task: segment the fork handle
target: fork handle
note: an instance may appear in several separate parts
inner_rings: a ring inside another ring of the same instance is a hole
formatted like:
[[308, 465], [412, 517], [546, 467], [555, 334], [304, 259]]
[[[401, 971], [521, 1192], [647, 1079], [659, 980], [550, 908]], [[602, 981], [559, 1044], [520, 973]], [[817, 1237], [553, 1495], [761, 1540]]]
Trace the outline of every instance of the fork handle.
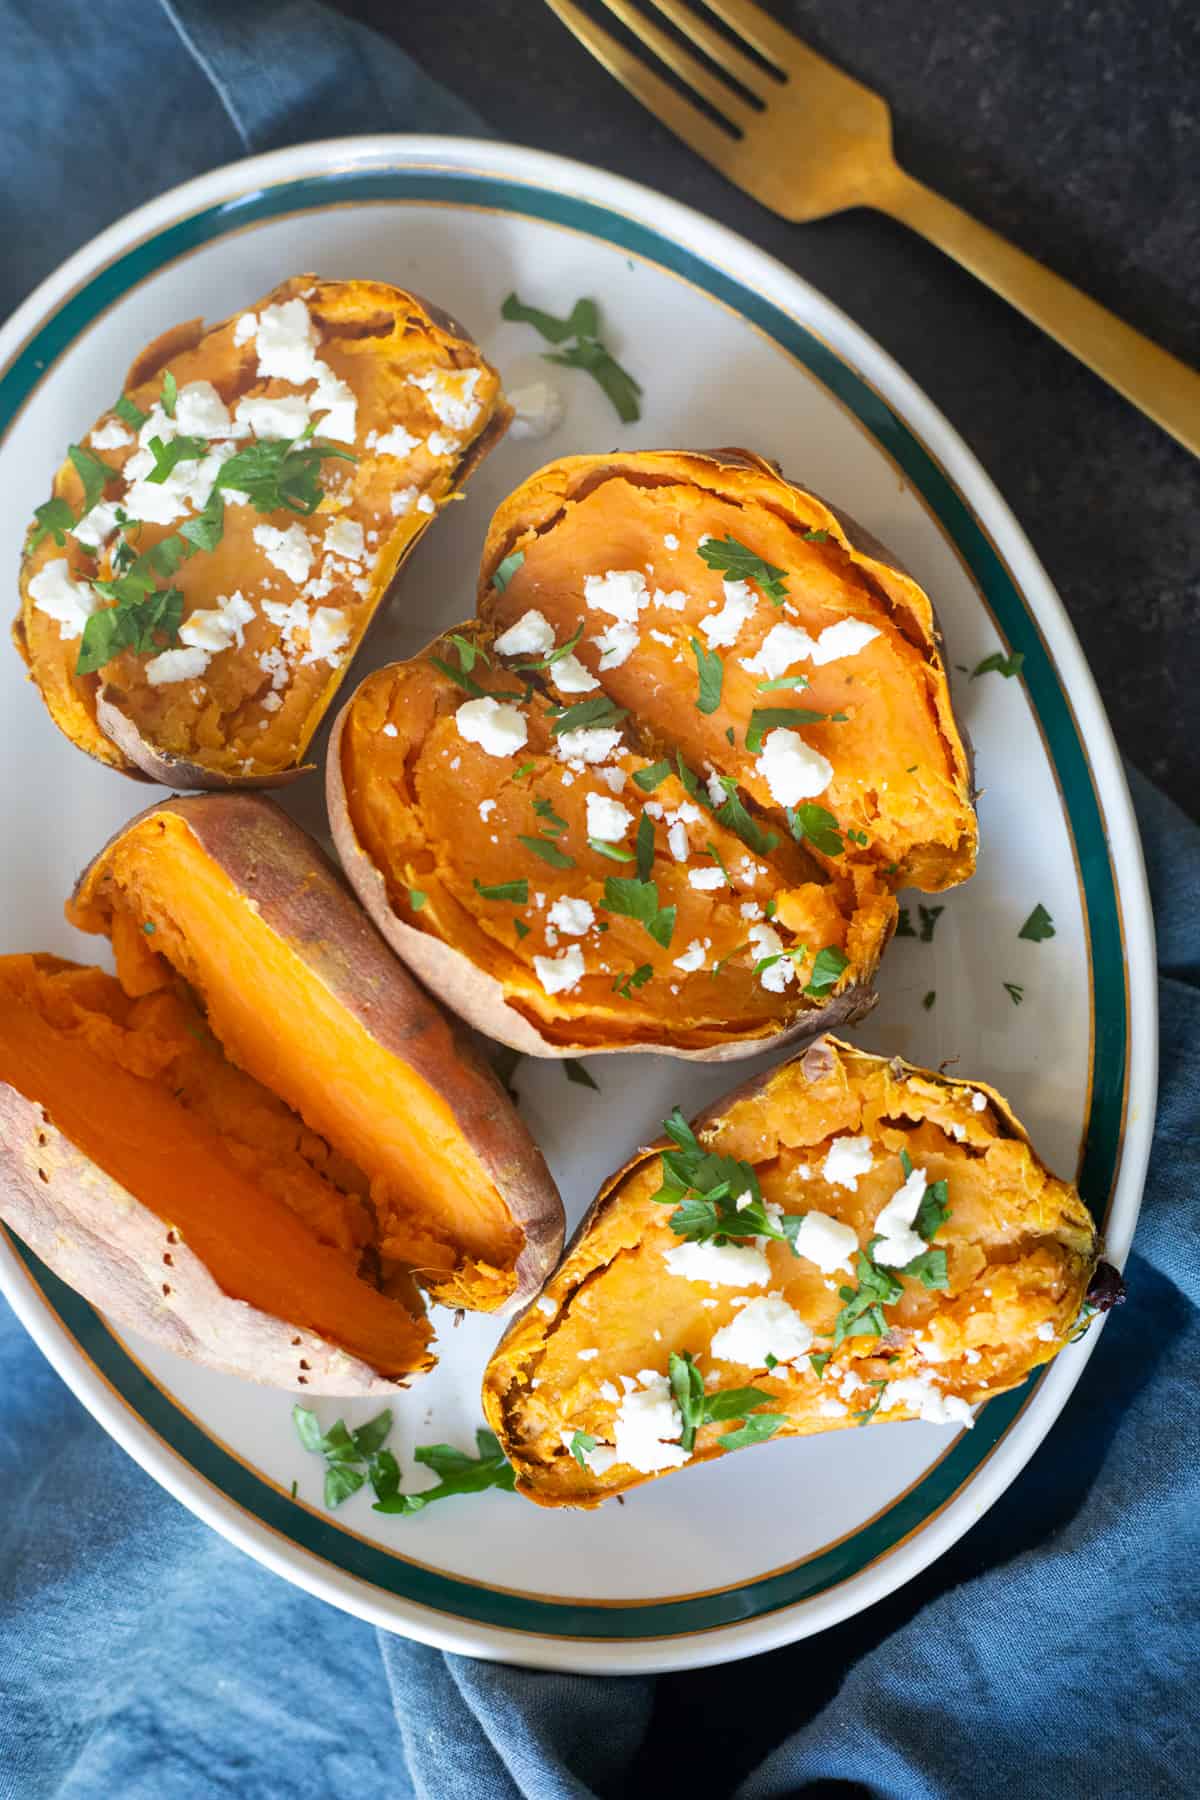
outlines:
[[894, 165], [894, 176], [867, 195], [867, 202], [913, 229], [978, 277], [1196, 455], [1200, 457], [1200, 375], [1029, 255]]

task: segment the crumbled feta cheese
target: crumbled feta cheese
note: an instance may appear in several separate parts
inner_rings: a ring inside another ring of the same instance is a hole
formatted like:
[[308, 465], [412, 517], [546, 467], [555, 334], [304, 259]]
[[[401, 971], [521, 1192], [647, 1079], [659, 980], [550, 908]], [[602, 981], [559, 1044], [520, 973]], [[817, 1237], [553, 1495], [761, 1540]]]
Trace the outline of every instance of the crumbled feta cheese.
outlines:
[[416, 505], [417, 511], [429, 514], [433, 514], [436, 509], [436, 504], [432, 497], [427, 493], [422, 493], [417, 500]]
[[720, 807], [728, 797], [723, 786], [719, 771], [709, 770], [705, 776], [706, 788], [711, 802], [714, 807]]
[[975, 1111], [982, 1111], [986, 1108], [987, 1102], [987, 1097], [983, 1094], [977, 1091], [972, 1094], [971, 1104]]
[[307, 307], [301, 299], [294, 298], [285, 302], [265, 307], [257, 322], [256, 347], [258, 358], [258, 375], [263, 379], [276, 378], [300, 385], [315, 378], [317, 334]]
[[425, 442], [425, 447], [432, 456], [449, 456], [457, 453], [461, 447], [460, 441], [452, 435], [439, 430], [435, 430], [429, 434]]
[[383, 725], [382, 730], [383, 735], [394, 738], [398, 736], [397, 727], [390, 720]]
[[712, 891], [725, 885], [725, 876], [719, 866], [688, 870], [688, 879], [690, 886], [701, 891]]
[[204, 650], [211, 656], [236, 644], [240, 647], [244, 642], [244, 628], [255, 618], [255, 609], [239, 590], [227, 597], [220, 597], [215, 608], [194, 611], [181, 623], [178, 634], [180, 641], [186, 645]]
[[793, 959], [783, 954], [784, 946], [778, 933], [769, 923], [754, 924], [749, 930], [749, 939], [757, 963], [769, 958], [778, 957], [778, 961], [771, 962], [769, 966], [760, 970], [758, 976], [760, 983], [767, 992], [781, 993], [794, 978], [795, 970]]
[[598, 1348], [587, 1348], [577, 1351], [577, 1360], [585, 1362], [595, 1360], [599, 1354]]
[[790, 807], [824, 792], [833, 776], [833, 767], [824, 756], [805, 742], [796, 731], [782, 726], [767, 732], [756, 767], [778, 805]]
[[154, 686], [185, 680], [196, 679], [203, 673], [209, 662], [208, 652], [200, 648], [193, 647], [180, 649], [169, 649], [148, 660], [144, 666], [147, 679]]
[[1049, 1342], [1054, 1340], [1057, 1335], [1053, 1322], [1048, 1320], [1043, 1322], [1039, 1325], [1036, 1335], [1040, 1341]]
[[675, 641], [670, 635], [655, 628], [651, 628], [648, 634], [652, 640], [667, 648], [674, 648]]
[[297, 584], [304, 582], [310, 573], [314, 552], [313, 545], [300, 525], [296, 522], [283, 530], [267, 524], [254, 526], [253, 540], [263, 551], [269, 563]]
[[243, 345], [255, 336], [258, 328], [258, 319], [254, 313], [249, 312], [240, 316], [236, 323], [233, 336], [234, 343], [239, 346]]
[[584, 582], [584, 600], [589, 609], [606, 612], [619, 621], [629, 624], [635, 624], [639, 612], [648, 602], [645, 578], [638, 570], [611, 570], [602, 575], [588, 575]]
[[822, 1171], [827, 1182], [856, 1191], [859, 1177], [869, 1173], [874, 1166], [870, 1138], [866, 1136], [851, 1137], [843, 1135], [832, 1140]]
[[601, 684], [572, 651], [568, 652], [554, 663], [550, 671], [551, 676], [560, 691], [565, 694], [584, 693], [597, 689]]
[[675, 534], [667, 533], [663, 539], [664, 547], [671, 551], [675, 551], [679, 549], [679, 539]]
[[694, 1282], [738, 1287], [766, 1285], [770, 1277], [770, 1264], [762, 1251], [750, 1245], [683, 1242], [663, 1250], [663, 1259], [672, 1275]]
[[394, 517], [406, 516], [413, 508], [418, 499], [419, 491], [415, 486], [409, 485], [393, 493], [389, 500], [389, 508]]
[[865, 621], [853, 618], [845, 618], [823, 629], [820, 633], [810, 653], [813, 663], [819, 666], [856, 654], [881, 633], [879, 629]]
[[512, 755], [527, 742], [527, 721], [516, 706], [498, 701], [490, 696], [483, 696], [460, 705], [455, 714], [459, 735], [468, 741], [477, 744], [489, 755], [499, 757]]
[[603, 781], [614, 794], [619, 794], [624, 790], [626, 783], [626, 775], [624, 770], [618, 766], [598, 768], [596, 772], [599, 779]]
[[56, 558], [47, 562], [29, 582], [29, 593], [39, 611], [58, 623], [60, 639], [71, 640], [81, 636], [87, 620], [99, 605], [99, 598], [88, 583], [73, 580], [67, 558]]
[[550, 1317], [555, 1316], [557, 1310], [556, 1303], [546, 1295], [542, 1295], [537, 1298], [536, 1304], [538, 1308], [545, 1316]]
[[375, 454], [406, 458], [419, 446], [420, 440], [409, 432], [401, 425], [397, 424], [389, 432], [378, 435], [371, 447]]
[[595, 764], [605, 762], [621, 745], [621, 731], [615, 728], [583, 728], [559, 734], [556, 740], [556, 754], [562, 761]]
[[812, 1262], [824, 1274], [828, 1275], [839, 1269], [853, 1270], [852, 1258], [858, 1247], [858, 1238], [853, 1228], [818, 1210], [806, 1213], [797, 1232], [794, 1247], [796, 1255]]
[[787, 673], [794, 663], [809, 656], [813, 648], [813, 641], [808, 632], [800, 628], [781, 623], [772, 626], [755, 657], [740, 659], [742, 667], [750, 673], [776, 679]]
[[831, 1419], [845, 1417], [848, 1412], [847, 1406], [839, 1400], [831, 1396], [822, 1399], [818, 1404], [817, 1413], [819, 1417]]
[[946, 1127], [948, 1134], [958, 1142], [961, 1143], [967, 1141], [967, 1132], [965, 1127], [956, 1121], [950, 1121]]
[[208, 380], [197, 380], [188, 383], [178, 389], [175, 413], [175, 421], [180, 434], [217, 438], [226, 437], [232, 434], [233, 428], [229, 411], [215, 386]]
[[585, 975], [585, 964], [582, 951], [578, 945], [571, 945], [554, 957], [534, 956], [533, 961], [538, 980], [547, 994], [552, 995], [572, 990]]
[[[626, 1391], [614, 1420], [615, 1458], [643, 1474], [684, 1466], [692, 1453], [683, 1450], [677, 1440], [682, 1436], [683, 1422], [666, 1377], [652, 1371], [642, 1371], [639, 1376], [642, 1391]], [[623, 1385], [629, 1379], [622, 1376]]]
[[329, 524], [324, 535], [323, 546], [325, 550], [336, 556], [359, 562], [365, 558], [366, 550], [362, 525], [356, 521], [340, 516]]
[[589, 930], [595, 921], [595, 913], [591, 904], [585, 899], [563, 896], [554, 901], [547, 914], [547, 923], [570, 936], [581, 936]]
[[676, 818], [669, 826], [667, 836], [670, 853], [676, 862], [684, 863], [688, 860], [690, 853], [690, 842], [685, 824]]
[[796, 1311], [779, 1296], [773, 1294], [752, 1300], [740, 1310], [735, 1318], [714, 1335], [710, 1348], [714, 1359], [741, 1364], [750, 1369], [764, 1368], [768, 1354], [778, 1362], [789, 1362], [808, 1351], [813, 1340], [813, 1331]]
[[[271, 689], [263, 698], [260, 704], [265, 712], [272, 713], [279, 711], [283, 705], [281, 694]], [[266, 720], [260, 724], [260, 730], [266, 728]]]
[[678, 612], [683, 611], [687, 606], [689, 597], [685, 591], [679, 589], [667, 591], [660, 589], [655, 589], [652, 598], [652, 604], [657, 607]]
[[115, 417], [107, 423], [94, 429], [90, 435], [90, 444], [93, 449], [100, 451], [122, 448], [134, 443], [134, 437]]
[[971, 1428], [974, 1422], [970, 1407], [964, 1400], [943, 1394], [927, 1376], [908, 1376], [891, 1381], [883, 1391], [881, 1412], [885, 1413], [904, 1407], [917, 1414], [921, 1421], [935, 1423], [953, 1423]]
[[497, 801], [493, 798], [480, 801], [478, 809], [481, 820], [486, 822], [496, 807]]
[[725, 579], [723, 585], [725, 598], [724, 607], [700, 620], [700, 629], [707, 638], [712, 648], [729, 647], [735, 643], [743, 625], [756, 609], [757, 598], [745, 581]]
[[702, 942], [698, 939], [694, 939], [688, 946], [684, 953], [674, 960], [673, 966], [685, 973], [692, 973], [703, 967], [705, 962], [705, 951]]
[[89, 548], [98, 549], [111, 537], [117, 527], [117, 505], [101, 500], [69, 528], [78, 542]]
[[612, 1403], [617, 1403], [620, 1398], [620, 1393], [615, 1384], [607, 1380], [600, 1384], [599, 1392], [602, 1398]]
[[590, 793], [586, 796], [586, 827], [588, 836], [603, 842], [619, 842], [625, 835], [633, 821], [633, 814], [620, 802], [605, 795]]
[[248, 429], [259, 439], [294, 439], [302, 435], [310, 422], [311, 414], [308, 399], [304, 395], [245, 397], [236, 404], [234, 416], [237, 424]]
[[408, 376], [409, 383], [423, 392], [439, 422], [454, 431], [467, 431], [477, 419], [483, 403], [474, 397], [481, 371], [475, 368], [466, 370], [436, 369], [422, 376]]
[[924, 1196], [927, 1183], [925, 1170], [914, 1168], [903, 1184], [884, 1205], [876, 1219], [874, 1229], [879, 1238], [873, 1253], [876, 1262], [889, 1267], [903, 1267], [926, 1249], [925, 1241], [911, 1228]]
[[598, 666], [601, 672], [623, 666], [640, 643], [640, 636], [635, 626], [621, 621], [617, 621], [597, 634], [594, 641], [596, 648], [602, 652]]
[[557, 389], [549, 381], [541, 380], [507, 392], [507, 397], [515, 415], [508, 430], [512, 439], [541, 439], [550, 435], [561, 424], [565, 410], [563, 401]]
[[345, 615], [341, 610], [325, 607], [317, 607], [313, 613], [309, 629], [309, 649], [302, 659], [302, 664], [309, 664], [324, 659], [332, 665], [336, 663], [336, 654], [349, 641], [350, 631]]
[[752, 899], [741, 903], [739, 910], [742, 918], [749, 920], [761, 920], [763, 916], [763, 909], [760, 903]]
[[528, 654], [545, 657], [555, 646], [555, 630], [541, 612], [535, 609], [529, 609], [519, 619], [495, 640], [495, 650], [503, 656], [514, 656]]

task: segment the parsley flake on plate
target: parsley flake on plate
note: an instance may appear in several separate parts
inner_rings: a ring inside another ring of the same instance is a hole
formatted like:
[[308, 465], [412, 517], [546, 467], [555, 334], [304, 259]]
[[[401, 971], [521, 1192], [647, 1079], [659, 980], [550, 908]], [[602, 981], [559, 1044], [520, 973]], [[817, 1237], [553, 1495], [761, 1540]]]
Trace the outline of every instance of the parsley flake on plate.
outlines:
[[549, 342], [564, 347], [555, 352], [544, 353], [544, 359], [557, 364], [583, 369], [592, 376], [609, 398], [622, 421], [629, 424], [640, 417], [639, 399], [642, 389], [634, 377], [617, 362], [600, 337], [599, 310], [595, 301], [585, 297], [577, 300], [569, 316], [563, 319], [538, 308], [523, 304], [514, 291], [507, 296], [500, 310], [506, 320], [530, 324]]
[[1020, 939], [1035, 942], [1051, 939], [1057, 934], [1051, 916], [1042, 904], [1037, 903], [1017, 934]]

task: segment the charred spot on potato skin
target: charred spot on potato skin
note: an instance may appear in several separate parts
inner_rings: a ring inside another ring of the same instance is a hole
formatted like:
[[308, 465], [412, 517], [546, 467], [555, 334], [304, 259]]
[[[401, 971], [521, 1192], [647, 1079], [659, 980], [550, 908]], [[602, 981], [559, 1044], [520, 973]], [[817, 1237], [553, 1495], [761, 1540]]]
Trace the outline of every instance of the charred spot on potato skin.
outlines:
[[1127, 1290], [1123, 1275], [1108, 1261], [1099, 1261], [1086, 1293], [1086, 1301], [1097, 1312], [1103, 1314], [1124, 1303], [1127, 1296]]

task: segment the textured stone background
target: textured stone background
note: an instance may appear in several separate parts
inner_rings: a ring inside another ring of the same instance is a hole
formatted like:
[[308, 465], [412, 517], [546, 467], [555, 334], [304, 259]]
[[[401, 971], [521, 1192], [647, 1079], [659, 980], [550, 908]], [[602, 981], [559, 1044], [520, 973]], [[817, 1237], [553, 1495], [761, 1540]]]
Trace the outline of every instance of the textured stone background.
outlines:
[[[1123, 751], [1195, 815], [1200, 807], [1200, 464], [936, 250], [878, 215], [858, 210], [815, 225], [789, 226], [744, 197], [644, 113], [537, 0], [338, 0], [342, 9], [390, 36], [511, 140], [579, 158], [652, 185], [735, 228], [810, 279], [880, 341], [921, 384], [971, 445], [1018, 515], [1066, 603], [1093, 668]], [[1200, 10], [1189, 0], [1016, 0], [1001, 6], [932, 0], [772, 0], [767, 10], [890, 100], [902, 164], [1192, 363], [1200, 365]]]

